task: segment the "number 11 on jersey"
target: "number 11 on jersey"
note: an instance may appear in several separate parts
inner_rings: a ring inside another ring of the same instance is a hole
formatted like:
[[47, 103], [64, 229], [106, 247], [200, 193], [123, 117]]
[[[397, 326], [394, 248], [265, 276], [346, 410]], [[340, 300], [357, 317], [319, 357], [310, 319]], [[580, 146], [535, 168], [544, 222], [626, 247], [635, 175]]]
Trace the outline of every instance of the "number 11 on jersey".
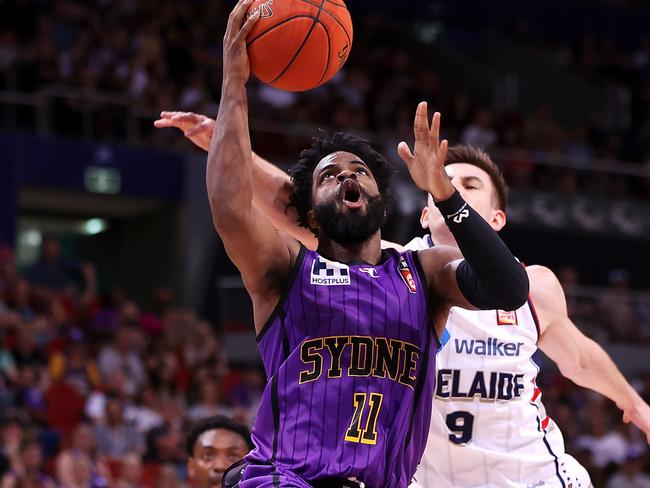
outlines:
[[[376, 426], [383, 399], [383, 395], [378, 393], [355, 393], [353, 398], [354, 404], [354, 412], [350, 426], [346, 433], [345, 441], [374, 445], [377, 443], [377, 435]], [[365, 427], [361, 429], [362, 418], [364, 413], [366, 400], [368, 396], [368, 413], [366, 419]]]

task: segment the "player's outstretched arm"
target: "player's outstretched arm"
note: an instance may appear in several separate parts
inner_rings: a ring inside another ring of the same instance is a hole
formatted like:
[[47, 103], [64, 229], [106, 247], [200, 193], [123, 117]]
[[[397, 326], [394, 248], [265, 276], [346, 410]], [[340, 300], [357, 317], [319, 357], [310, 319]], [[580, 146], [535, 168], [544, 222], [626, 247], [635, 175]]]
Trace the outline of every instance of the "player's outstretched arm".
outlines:
[[554, 273], [546, 267], [538, 266], [526, 267], [530, 281], [530, 295], [537, 313], [541, 331], [538, 347], [557, 364], [562, 374], [577, 384], [601, 393], [613, 401], [623, 412], [623, 421], [632, 422], [646, 434], [647, 440], [650, 445], [650, 406], [644, 401], [627, 381], [609, 356], [599, 344], [584, 335], [568, 317], [565, 295], [560, 283]]
[[461, 251], [449, 247], [439, 246], [418, 253], [429, 282], [438, 297], [445, 298], [448, 304], [470, 308], [515, 310], [526, 302], [529, 285], [525, 271], [496, 233], [463, 199], [453, 186], [444, 168], [444, 163], [448, 145], [446, 139], [439, 143], [440, 114], [436, 113], [429, 125], [426, 102], [422, 102], [417, 109], [414, 125], [415, 144], [413, 153], [404, 141], [399, 144], [398, 151], [408, 168], [412, 178], [417, 186], [431, 194], [435, 203], [440, 210]]
[[[289, 234], [310, 249], [317, 249], [317, 239], [311, 231], [299, 225], [295, 209], [288, 206], [292, 189], [291, 179], [288, 174], [254, 152], [252, 152], [253, 168], [253, 205], [268, 217], [276, 228]], [[190, 112], [162, 111], [159, 119], [154, 122], [155, 127], [160, 128], [175, 127], [182, 131], [187, 138], [200, 148], [209, 151], [210, 145], [216, 122], [215, 120], [207, 116]]]
[[223, 78], [221, 102], [209, 150], [206, 173], [206, 184], [214, 224], [230, 258], [240, 271], [245, 285], [253, 300], [256, 330], [260, 330], [276, 305], [299, 249], [298, 242], [285, 235], [280, 235], [270, 222], [252, 205], [254, 180], [248, 121], [248, 108], [246, 86], [250, 71], [245, 41], [247, 34], [259, 17], [259, 12], [244, 21], [246, 11], [252, 0], [239, 0], [229, 18], [223, 45]]

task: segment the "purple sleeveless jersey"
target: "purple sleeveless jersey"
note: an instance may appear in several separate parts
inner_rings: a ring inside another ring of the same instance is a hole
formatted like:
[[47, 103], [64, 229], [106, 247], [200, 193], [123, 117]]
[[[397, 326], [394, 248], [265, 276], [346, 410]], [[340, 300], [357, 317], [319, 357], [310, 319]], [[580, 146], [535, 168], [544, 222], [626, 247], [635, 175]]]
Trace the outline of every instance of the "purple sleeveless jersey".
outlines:
[[355, 477], [371, 488], [406, 487], [410, 481], [422, 456], [429, 427], [435, 375], [435, 355], [438, 348], [427, 311], [427, 292], [417, 256], [409, 251], [401, 254], [394, 250], [385, 251], [381, 263], [375, 266], [362, 263], [344, 264], [328, 260], [316, 253], [302, 248], [282, 299], [258, 337], [258, 345], [269, 381], [264, 392], [253, 430], [253, 440], [256, 447], [245, 459], [252, 464], [274, 466], [279, 472], [290, 471], [306, 481], [327, 477]]

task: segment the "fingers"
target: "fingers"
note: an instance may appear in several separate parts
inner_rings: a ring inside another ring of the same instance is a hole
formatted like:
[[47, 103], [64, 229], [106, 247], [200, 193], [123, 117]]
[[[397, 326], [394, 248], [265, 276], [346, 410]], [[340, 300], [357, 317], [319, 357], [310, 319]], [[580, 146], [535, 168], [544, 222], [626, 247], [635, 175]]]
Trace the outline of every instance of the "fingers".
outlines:
[[245, 39], [256, 23], [260, 19], [261, 10], [258, 8], [251, 14], [245, 22], [238, 34], [238, 39], [241, 38]]
[[174, 116], [172, 115], [178, 112], [163, 111], [162, 113], [161, 111], [160, 117], [158, 120], [154, 121], [154, 126], [157, 128], [173, 127], [174, 126], [170, 119]]
[[209, 122], [205, 121], [198, 124], [184, 133], [185, 137], [190, 138], [210, 129], [210, 125]]
[[399, 155], [404, 162], [409, 166], [412, 164], [414, 157], [407, 143], [403, 141], [398, 144], [398, 148], [397, 150]]
[[427, 110], [427, 102], [422, 102], [418, 104], [416, 112], [414, 123], [414, 133], [416, 142], [417, 142], [429, 145], [429, 128]]
[[202, 117], [202, 115], [191, 112], [177, 111], [163, 111], [160, 115], [161, 118], [170, 119], [175, 119], [179, 117], [192, 117], [197, 119], [201, 117]]
[[429, 140], [430, 146], [434, 151], [438, 151], [439, 146], [440, 126], [441, 120], [441, 116], [440, 112], [435, 112], [432, 119], [431, 127], [429, 136]]
[[154, 126], [157, 128], [178, 127], [179, 128], [183, 125], [195, 125], [201, 122], [204, 116], [189, 112], [167, 111], [163, 111], [160, 115], [160, 119], [154, 121]]
[[448, 150], [448, 142], [445, 138], [440, 144], [438, 151], [438, 164], [444, 166], [445, 161]]
[[238, 2], [231, 12], [228, 23], [227, 31], [227, 35], [230, 33], [232, 36], [232, 30], [235, 29], [239, 30], [242, 25], [244, 17], [246, 14], [250, 5], [254, 0], [239, 0]]
[[154, 127], [159, 128], [175, 127], [172, 121], [168, 119], [159, 119], [155, 121], [154, 122]]
[[201, 116], [194, 113], [188, 112], [177, 112], [173, 117], [172, 115], [171, 120], [175, 122], [184, 123], [197, 124], [203, 121]]

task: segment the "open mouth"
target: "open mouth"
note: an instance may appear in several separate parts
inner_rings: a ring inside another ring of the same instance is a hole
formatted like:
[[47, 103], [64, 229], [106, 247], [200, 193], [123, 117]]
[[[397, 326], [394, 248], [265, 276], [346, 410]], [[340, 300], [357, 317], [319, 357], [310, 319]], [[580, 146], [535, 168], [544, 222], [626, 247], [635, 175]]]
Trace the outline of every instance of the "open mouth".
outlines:
[[343, 202], [347, 207], [352, 208], [359, 208], [362, 206], [361, 193], [361, 189], [359, 185], [356, 181], [351, 178], [347, 178], [342, 182], [340, 189], [340, 195]]

